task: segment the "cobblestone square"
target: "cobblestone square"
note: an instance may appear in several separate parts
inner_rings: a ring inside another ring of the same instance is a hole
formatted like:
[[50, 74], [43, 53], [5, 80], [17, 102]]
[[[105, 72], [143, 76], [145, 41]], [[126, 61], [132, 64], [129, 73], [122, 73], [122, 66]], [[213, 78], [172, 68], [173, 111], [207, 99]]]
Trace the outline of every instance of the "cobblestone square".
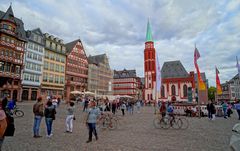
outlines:
[[[22, 118], [15, 118], [15, 123], [16, 129], [14, 137], [6, 137], [2, 147], [2, 151], [81, 151], [79, 150], [88, 151], [157, 151], [161, 150], [166, 151], [211, 151], [215, 150], [220, 151], [224, 151], [229, 150], [228, 145], [232, 133], [231, 130], [234, 124], [238, 122], [236, 115], [228, 119], [218, 118], [214, 121], [210, 121], [206, 118], [188, 118], [189, 122], [189, 128], [185, 130], [175, 130], [171, 128], [167, 130], [159, 129], [155, 129], [153, 125], [154, 113], [153, 107], [143, 107], [140, 114], [135, 112], [133, 115], [126, 114], [126, 116], [121, 119], [118, 129], [110, 131], [111, 130], [102, 130], [98, 131], [99, 137], [98, 141], [93, 140], [93, 142], [88, 144], [86, 142], [88, 138], [88, 130], [83, 120], [84, 113], [82, 111], [82, 106], [77, 103], [75, 113], [76, 119], [74, 122], [74, 129], [72, 134], [65, 133], [66, 104], [61, 104], [57, 111], [56, 119], [53, 124], [53, 135], [50, 139], [46, 137], [46, 129], [44, 117], [41, 124], [41, 134], [43, 137], [35, 139], [32, 134], [33, 118], [32, 107], [33, 103], [23, 102], [25, 103], [19, 103], [18, 107], [25, 112], [25, 116]], [[116, 114], [120, 115], [120, 111]]]

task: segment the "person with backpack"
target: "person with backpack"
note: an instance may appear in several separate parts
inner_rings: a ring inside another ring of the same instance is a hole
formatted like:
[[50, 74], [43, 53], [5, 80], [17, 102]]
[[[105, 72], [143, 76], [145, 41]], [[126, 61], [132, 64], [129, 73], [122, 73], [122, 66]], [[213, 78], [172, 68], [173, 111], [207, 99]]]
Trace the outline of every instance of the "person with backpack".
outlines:
[[45, 120], [47, 129], [47, 137], [49, 138], [53, 135], [52, 132], [52, 128], [53, 120], [55, 120], [55, 118], [56, 110], [51, 101], [49, 101], [48, 100], [47, 105], [44, 112], [45, 116]]
[[42, 137], [42, 135], [41, 137], [39, 133], [39, 129], [41, 122], [42, 118], [44, 114], [44, 106], [42, 101], [42, 97], [39, 97], [33, 107], [34, 118], [33, 131], [33, 135], [34, 133], [33, 137], [36, 138]]

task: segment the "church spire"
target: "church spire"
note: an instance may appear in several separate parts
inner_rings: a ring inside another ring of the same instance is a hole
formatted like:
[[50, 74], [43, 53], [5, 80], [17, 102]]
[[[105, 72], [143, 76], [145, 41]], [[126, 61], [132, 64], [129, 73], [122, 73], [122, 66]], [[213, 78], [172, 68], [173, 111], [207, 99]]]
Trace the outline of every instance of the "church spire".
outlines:
[[146, 42], [150, 42], [149, 41], [153, 42], [152, 35], [152, 33], [149, 20], [148, 18], [147, 30], [146, 37]]

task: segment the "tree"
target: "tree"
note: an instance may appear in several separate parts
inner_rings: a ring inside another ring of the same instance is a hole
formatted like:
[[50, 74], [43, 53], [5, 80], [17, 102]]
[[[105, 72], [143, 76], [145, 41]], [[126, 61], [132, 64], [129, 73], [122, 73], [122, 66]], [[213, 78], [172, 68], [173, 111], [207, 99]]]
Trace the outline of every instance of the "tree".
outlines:
[[211, 86], [208, 90], [208, 97], [211, 101], [215, 100], [216, 87]]

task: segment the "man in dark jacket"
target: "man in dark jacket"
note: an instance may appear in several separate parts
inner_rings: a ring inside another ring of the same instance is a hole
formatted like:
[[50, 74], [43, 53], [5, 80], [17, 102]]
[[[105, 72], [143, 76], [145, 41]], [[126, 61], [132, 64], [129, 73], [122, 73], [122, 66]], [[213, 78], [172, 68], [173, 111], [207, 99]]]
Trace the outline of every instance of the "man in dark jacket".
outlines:
[[53, 106], [51, 101], [49, 101], [48, 100], [47, 105], [44, 112], [45, 116], [45, 120], [47, 128], [47, 137], [49, 138], [53, 135], [52, 132], [52, 128], [53, 120], [55, 120], [55, 116], [56, 112], [55, 107]]

